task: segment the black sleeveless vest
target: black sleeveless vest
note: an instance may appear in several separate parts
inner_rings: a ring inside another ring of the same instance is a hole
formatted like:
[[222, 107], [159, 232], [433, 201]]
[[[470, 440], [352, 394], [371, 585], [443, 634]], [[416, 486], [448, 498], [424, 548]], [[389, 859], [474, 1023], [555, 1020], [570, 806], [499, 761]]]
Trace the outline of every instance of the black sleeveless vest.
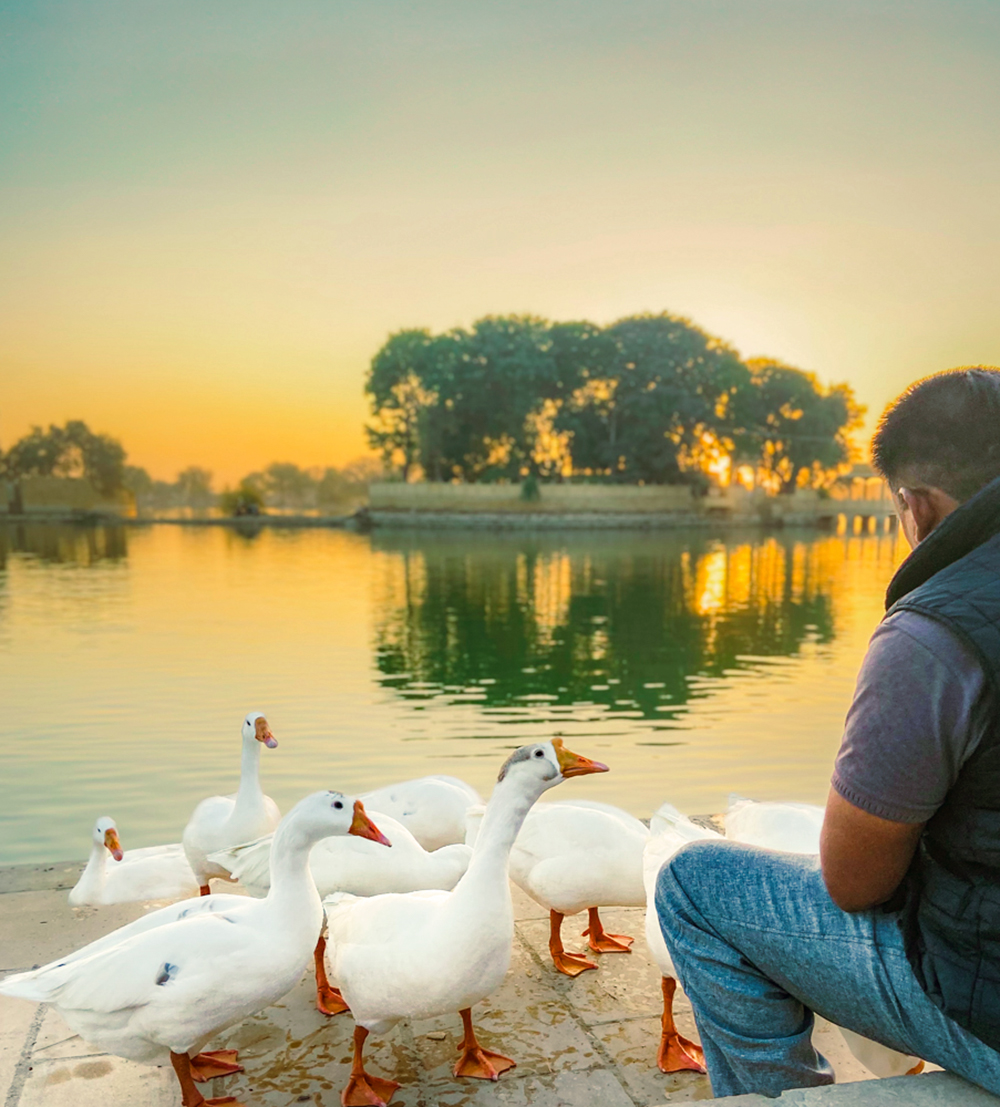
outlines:
[[[910, 555], [891, 582], [887, 595], [888, 614], [908, 609], [941, 622], [973, 651], [988, 678], [991, 717], [980, 744], [964, 764], [944, 803], [926, 825], [902, 890], [901, 919], [909, 961], [924, 991], [943, 1012], [992, 1048], [1000, 1050], [1000, 482], [996, 480], [951, 514]], [[900, 907], [898, 899], [887, 907]]]

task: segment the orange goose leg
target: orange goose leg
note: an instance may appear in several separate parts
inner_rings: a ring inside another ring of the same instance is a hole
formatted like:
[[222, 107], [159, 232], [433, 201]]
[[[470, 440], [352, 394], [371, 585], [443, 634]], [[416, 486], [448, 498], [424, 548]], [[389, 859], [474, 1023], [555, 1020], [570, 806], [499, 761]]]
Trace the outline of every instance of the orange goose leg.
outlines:
[[707, 1071], [704, 1062], [704, 1055], [701, 1046], [678, 1034], [673, 1015], [673, 1000], [677, 985], [676, 980], [671, 977], [663, 976], [662, 983], [664, 1006], [662, 1021], [662, 1035], [657, 1058], [658, 1068], [665, 1073], [685, 1071], [695, 1071], [703, 1074]]
[[354, 1031], [354, 1056], [349, 1080], [341, 1094], [342, 1107], [386, 1107], [396, 1089], [400, 1087], [399, 1083], [370, 1075], [365, 1071], [363, 1059], [363, 1047], [369, 1031], [357, 1025]]
[[190, 1069], [191, 1061], [187, 1054], [177, 1054], [171, 1051], [170, 1059], [181, 1088], [183, 1107], [213, 1107], [226, 1104], [236, 1107], [244, 1107], [236, 1098], [231, 1096], [208, 1099], [204, 1098], [196, 1086]]
[[590, 949], [596, 952], [603, 953], [621, 952], [630, 954], [634, 938], [626, 935], [610, 934], [606, 932], [600, 919], [598, 907], [592, 907], [588, 909], [589, 925], [582, 935], [588, 937]]
[[477, 1041], [471, 1017], [471, 1008], [465, 1008], [460, 1013], [463, 1020], [464, 1036], [459, 1049], [461, 1056], [454, 1069], [454, 1075], [472, 1077], [497, 1081], [501, 1073], [517, 1066], [513, 1060], [503, 1055], [482, 1048]]
[[317, 991], [316, 1007], [320, 1013], [330, 1017], [350, 1010], [339, 990], [331, 986], [327, 976], [325, 964], [326, 938], [321, 934], [314, 952], [315, 972]]
[[584, 956], [565, 952], [561, 937], [561, 927], [565, 915], [553, 910], [550, 913], [550, 932], [549, 949], [554, 964], [557, 970], [569, 976], [574, 977], [589, 969], [596, 969], [598, 965]]

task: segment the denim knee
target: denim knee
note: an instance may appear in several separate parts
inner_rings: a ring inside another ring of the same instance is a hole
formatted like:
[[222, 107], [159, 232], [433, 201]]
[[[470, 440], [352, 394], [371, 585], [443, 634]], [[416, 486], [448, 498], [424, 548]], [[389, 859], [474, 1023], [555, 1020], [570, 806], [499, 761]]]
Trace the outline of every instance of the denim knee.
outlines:
[[699, 903], [702, 890], [709, 892], [710, 899], [717, 896], [721, 869], [728, 867], [726, 863], [732, 856], [732, 842], [711, 839], [693, 841], [683, 846], [662, 868], [657, 879], [655, 893], [655, 906], [665, 938], [672, 933], [672, 923], [688, 915], [690, 907]]

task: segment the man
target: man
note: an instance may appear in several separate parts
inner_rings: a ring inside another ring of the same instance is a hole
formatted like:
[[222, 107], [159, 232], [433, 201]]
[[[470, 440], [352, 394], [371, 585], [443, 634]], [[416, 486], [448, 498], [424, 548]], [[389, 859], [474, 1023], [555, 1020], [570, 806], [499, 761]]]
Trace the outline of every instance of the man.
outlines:
[[814, 1013], [905, 1053], [915, 1054], [1000, 1094], [1000, 646], [1000, 368], [970, 368], [940, 374], [915, 384], [885, 412], [873, 442], [873, 462], [890, 486], [900, 524], [913, 550], [888, 587], [886, 616], [871, 640], [847, 720], [825, 814], [819, 860], [719, 842], [694, 843], [678, 853], [659, 875], [656, 905], [663, 933], [696, 1015], [715, 1095], [778, 1094], [787, 1089], [833, 1082], [832, 1070], [810, 1043]]

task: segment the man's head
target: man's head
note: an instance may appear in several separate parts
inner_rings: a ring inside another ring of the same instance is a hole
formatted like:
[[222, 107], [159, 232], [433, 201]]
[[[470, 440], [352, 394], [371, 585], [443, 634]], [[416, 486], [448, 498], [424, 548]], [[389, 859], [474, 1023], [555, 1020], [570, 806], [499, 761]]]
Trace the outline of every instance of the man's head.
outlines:
[[903, 529], [912, 547], [925, 538], [950, 512], [1000, 475], [1000, 369], [992, 367], [974, 367], [951, 370], [925, 378], [911, 386], [884, 412], [872, 443], [873, 464], [889, 485]]

